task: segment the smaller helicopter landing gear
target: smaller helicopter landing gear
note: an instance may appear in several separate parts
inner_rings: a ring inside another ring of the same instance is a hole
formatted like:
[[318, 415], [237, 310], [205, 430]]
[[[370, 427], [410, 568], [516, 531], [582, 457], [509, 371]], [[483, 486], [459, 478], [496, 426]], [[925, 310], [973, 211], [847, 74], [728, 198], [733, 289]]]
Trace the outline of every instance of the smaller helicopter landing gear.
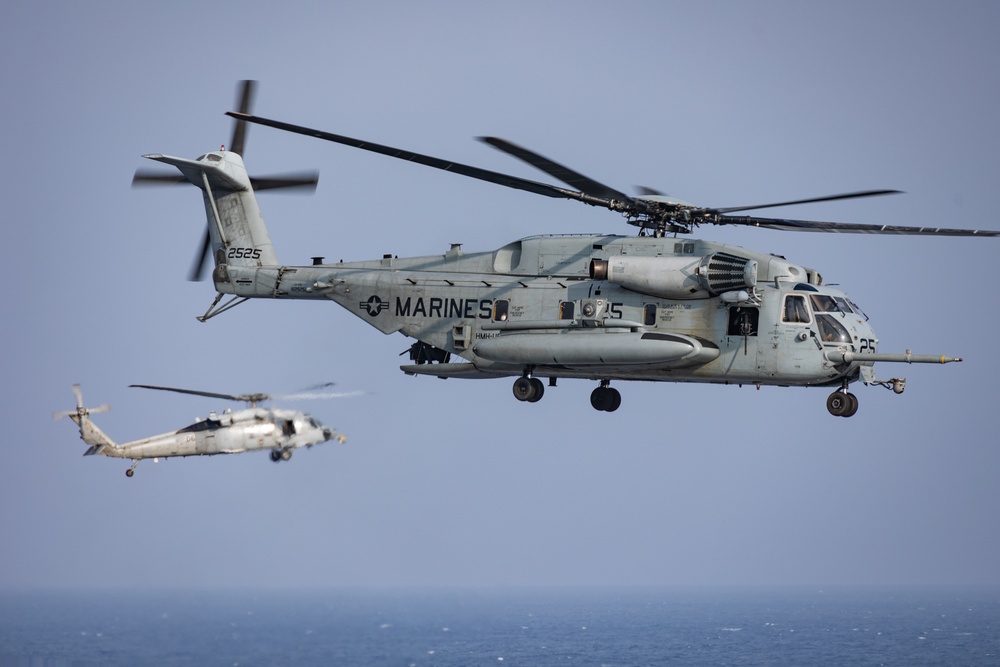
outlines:
[[279, 462], [282, 457], [282, 452], [279, 450], [271, 450], [270, 457], [271, 461], [275, 462]]
[[281, 460], [286, 461], [290, 460], [292, 456], [292, 449], [285, 449], [281, 451], [280, 456]]
[[515, 380], [512, 390], [516, 399], [523, 402], [536, 402], [540, 400], [544, 394], [545, 388], [543, 383], [539, 379], [526, 375]]
[[610, 381], [606, 380], [602, 380], [599, 387], [592, 392], [590, 400], [593, 408], [599, 411], [612, 412], [616, 411], [620, 406], [622, 402], [622, 398], [619, 391], [609, 386]]
[[125, 473], [128, 478], [134, 477], [133, 476], [136, 468], [139, 462], [139, 460], [134, 460], [132, 465]]
[[850, 417], [857, 413], [859, 402], [855, 395], [849, 392], [845, 388], [832, 393], [827, 400], [827, 409], [833, 416]]

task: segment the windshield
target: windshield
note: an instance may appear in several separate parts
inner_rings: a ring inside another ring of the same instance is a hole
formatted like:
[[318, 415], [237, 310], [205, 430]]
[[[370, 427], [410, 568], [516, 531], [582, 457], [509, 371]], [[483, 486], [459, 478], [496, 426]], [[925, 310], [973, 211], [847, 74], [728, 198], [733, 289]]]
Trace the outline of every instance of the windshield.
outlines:
[[818, 294], [810, 295], [813, 310], [818, 313], [826, 312], [850, 314], [854, 312], [846, 298], [834, 296]]
[[844, 326], [831, 316], [826, 314], [818, 314], [816, 317], [816, 322], [820, 333], [820, 337], [823, 343], [842, 344], [840, 343], [851, 344], [851, 339], [850, 335]]

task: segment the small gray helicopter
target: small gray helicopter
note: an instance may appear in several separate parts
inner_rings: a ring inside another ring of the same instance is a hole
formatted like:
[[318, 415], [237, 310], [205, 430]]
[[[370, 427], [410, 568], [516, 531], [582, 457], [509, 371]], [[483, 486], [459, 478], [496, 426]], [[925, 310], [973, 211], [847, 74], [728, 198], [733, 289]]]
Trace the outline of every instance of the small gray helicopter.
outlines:
[[[646, 188], [635, 198], [498, 137], [481, 140], [569, 185], [568, 189], [249, 114], [253, 82], [244, 82], [237, 112], [227, 113], [237, 120], [230, 149], [210, 152], [194, 160], [153, 154], [143, 157], [176, 167], [180, 176], [137, 171], [133, 184], [188, 182], [203, 190], [208, 230], [191, 275], [198, 280], [208, 254], [214, 258], [213, 280], [218, 296], [200, 320], [207, 320], [252, 298], [332, 300], [386, 334], [398, 332], [414, 339], [404, 373], [445, 378], [514, 377], [513, 392], [519, 401], [535, 402], [561, 378], [587, 379], [599, 383], [590, 396], [592, 408], [611, 413], [620, 407], [622, 396], [610, 383], [619, 380], [828, 387], [827, 410], [835, 416], [853, 416], [859, 401], [848, 389], [852, 382], [880, 385], [902, 394], [905, 378], [875, 379], [875, 362], [946, 363], [961, 360], [949, 356], [878, 352], [879, 341], [864, 312], [840, 290], [825, 284], [817, 271], [773, 254], [684, 236], [702, 225], [738, 225], [791, 231], [995, 237], [1000, 232], [809, 221], [731, 215], [755, 209], [892, 194], [894, 190], [874, 190], [752, 206], [713, 208], [695, 206]], [[289, 266], [279, 263], [254, 194], [255, 188], [315, 186], [315, 176], [261, 179], [248, 176], [242, 158], [247, 121], [334, 142], [544, 196], [574, 200], [620, 213], [639, 235], [544, 235], [519, 239], [492, 251], [465, 253], [457, 243], [441, 255], [402, 259], [391, 253], [376, 260], [330, 264], [316, 256], [311, 266]]]
[[250, 408], [234, 412], [228, 409], [220, 415], [214, 412], [182, 429], [121, 444], [117, 444], [90, 420], [90, 414], [109, 411], [111, 406], [105, 404], [95, 408], [85, 408], [79, 383], [72, 387], [77, 401], [76, 410], [53, 413], [53, 419], [68, 417], [79, 426], [81, 439], [90, 446], [84, 456], [99, 455], [130, 459], [134, 462], [125, 475], [131, 478], [140, 460], [176, 457], [239, 453], [258, 450], [270, 450], [270, 459], [275, 462], [291, 459], [293, 449], [311, 446], [333, 440], [344, 444], [346, 437], [323, 425], [306, 413], [290, 410], [258, 407], [258, 403], [272, 399], [331, 398], [345, 395], [312, 391], [275, 397], [264, 394], [233, 395], [146, 385], [130, 385], [134, 387], [175, 392], [249, 403]]

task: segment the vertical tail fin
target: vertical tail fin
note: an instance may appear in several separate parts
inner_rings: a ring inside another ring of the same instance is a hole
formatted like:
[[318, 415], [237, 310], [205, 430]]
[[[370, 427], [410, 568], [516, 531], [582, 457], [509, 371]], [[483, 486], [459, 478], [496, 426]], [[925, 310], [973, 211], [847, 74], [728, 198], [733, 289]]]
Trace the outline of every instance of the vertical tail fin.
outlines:
[[93, 408], [84, 408], [81, 389], [79, 384], [73, 384], [73, 391], [76, 396], [77, 402], [76, 409], [71, 411], [57, 412], [53, 413], [53, 418], [58, 419], [62, 417], [68, 417], [79, 426], [81, 439], [91, 447], [85, 452], [85, 455], [101, 454], [105, 448], [114, 448], [118, 446], [89, 419], [89, 414], [110, 411], [110, 406], [106, 404]]
[[[191, 183], [203, 190], [208, 224], [203, 243], [188, 278], [199, 281], [209, 252], [215, 263], [213, 279], [220, 293], [240, 294], [246, 291], [246, 274], [258, 268], [279, 266], [256, 199], [255, 191], [283, 188], [314, 190], [318, 181], [318, 172], [308, 172], [266, 177], [252, 177], [248, 175], [242, 158], [246, 144], [247, 122], [237, 118], [228, 150], [224, 147], [192, 160], [154, 154], [143, 156], [173, 166], [181, 172], [180, 176], [137, 171], [132, 185]], [[245, 80], [240, 83], [236, 102], [241, 113], [249, 113], [256, 90], [256, 81]], [[240, 269], [244, 276], [233, 280], [230, 276], [229, 268]]]

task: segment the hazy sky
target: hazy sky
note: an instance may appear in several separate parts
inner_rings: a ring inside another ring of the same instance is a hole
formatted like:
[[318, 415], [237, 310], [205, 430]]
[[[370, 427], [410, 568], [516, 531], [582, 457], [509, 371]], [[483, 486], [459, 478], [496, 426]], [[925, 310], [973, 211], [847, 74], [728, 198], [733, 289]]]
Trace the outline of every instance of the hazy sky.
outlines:
[[[852, 222], [999, 229], [1000, 134], [997, 130], [1000, 5], [993, 2], [546, 2], [390, 3], [4, 3], [0, 8], [3, 106], [0, 143], [4, 212], [2, 407], [6, 454], [0, 461], [0, 589], [15, 586], [238, 586], [594, 584], [1000, 584], [997, 308], [997, 240], [853, 236], [705, 228], [701, 236], [783, 255], [841, 285], [870, 315], [883, 351], [957, 355], [967, 362], [945, 366], [876, 366], [879, 377], [907, 376], [904, 395], [859, 385], [860, 411], [851, 419], [833, 418], [824, 409], [828, 390], [618, 383], [625, 402], [616, 414], [598, 413], [589, 406], [590, 381], [563, 381], [536, 405], [516, 402], [507, 379], [477, 382], [406, 377], [397, 369], [409, 339], [383, 335], [333, 303], [253, 301], [205, 324], [195, 321], [215, 296], [211, 285], [184, 280], [206, 223], [196, 188], [131, 190], [131, 175], [154, 152], [193, 158], [228, 141], [237, 80], [259, 79], [257, 113], [538, 180], [549, 178], [473, 139], [479, 135], [504, 136], [625, 192], [640, 183], [705, 206], [733, 206], [876, 188], [900, 188], [906, 195], [778, 209], [783, 216]], [[609, 212], [536, 196], [261, 127], [252, 127], [245, 157], [253, 174], [319, 168], [321, 184], [313, 197], [265, 193], [259, 198], [278, 256], [285, 263], [435, 254], [460, 241], [467, 251], [489, 250], [533, 233], [635, 232]], [[88, 405], [113, 404], [94, 421], [119, 442], [178, 428], [226, 403], [128, 388], [134, 382], [223, 392], [287, 392], [328, 380], [365, 396], [300, 406], [349, 436], [274, 465], [265, 453], [141, 463], [131, 480], [124, 460], [80, 456], [85, 449], [72, 422], [49, 417], [74, 405], [70, 384], [80, 382]]]

